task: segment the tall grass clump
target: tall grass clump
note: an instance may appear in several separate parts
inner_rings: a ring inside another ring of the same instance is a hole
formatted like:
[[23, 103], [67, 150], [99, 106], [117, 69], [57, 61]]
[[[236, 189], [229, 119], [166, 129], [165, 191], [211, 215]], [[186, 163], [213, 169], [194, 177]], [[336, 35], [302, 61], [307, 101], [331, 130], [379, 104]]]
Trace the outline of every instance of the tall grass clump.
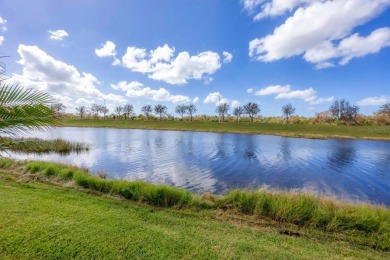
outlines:
[[71, 153], [71, 152], [80, 153], [84, 151], [89, 151], [90, 147], [86, 144], [82, 143], [75, 143], [63, 140], [62, 139], [46, 140], [35, 138], [3, 138], [3, 143], [8, 144], [2, 148], [3, 150], [22, 153], [35, 153], [39, 154], [56, 153], [65, 155]]
[[73, 180], [78, 186], [104, 193], [115, 195], [119, 195], [127, 199], [146, 203], [152, 205], [164, 207], [185, 207], [190, 205], [192, 200], [192, 196], [190, 192], [186, 190], [171, 187], [164, 185], [155, 185], [139, 181], [108, 180], [100, 178], [84, 171], [70, 168], [60, 164], [41, 162], [29, 162], [26, 166], [26, 171], [33, 173], [41, 173], [49, 177], [58, 177], [62, 179]]
[[218, 207], [225, 209], [233, 209], [238, 211], [243, 214], [256, 215], [260, 217], [266, 217], [281, 222], [292, 223], [297, 225], [321, 229], [325, 231], [336, 232], [357, 232], [368, 239], [371, 246], [382, 249], [390, 250], [390, 212], [388, 209], [376, 206], [361, 204], [355, 205], [341, 202], [331, 199], [320, 199], [308, 194], [280, 193], [276, 194], [265, 191], [253, 191], [253, 192], [238, 190], [234, 190], [218, 200]]

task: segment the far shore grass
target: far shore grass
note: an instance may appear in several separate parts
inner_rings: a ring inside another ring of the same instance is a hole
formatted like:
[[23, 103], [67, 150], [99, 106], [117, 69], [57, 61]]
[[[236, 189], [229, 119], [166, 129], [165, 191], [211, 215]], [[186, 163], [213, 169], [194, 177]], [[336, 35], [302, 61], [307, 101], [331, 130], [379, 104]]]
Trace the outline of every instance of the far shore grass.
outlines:
[[[352, 204], [327, 198], [317, 198], [309, 194], [285, 193], [271, 193], [267, 191], [254, 191], [234, 190], [223, 196], [208, 194], [197, 196], [185, 190], [161, 185], [154, 185], [140, 181], [106, 180], [90, 174], [87, 170], [55, 163], [35, 161], [17, 161], [1, 158], [0, 163], [0, 201], [0, 256], [12, 258], [28, 258], [27, 251], [39, 258], [55, 257], [64, 258], [105, 258], [105, 252], [115, 258], [125, 251], [124, 258], [130, 257], [129, 252], [134, 253], [140, 257], [162, 258], [166, 257], [235, 258], [239, 257], [250, 258], [264, 257], [280, 259], [284, 259], [291, 253], [292, 258], [348, 258], [385, 258], [390, 256], [390, 208], [363, 204]], [[130, 225], [132, 217], [142, 213], [146, 209], [166, 215], [165, 223], [148, 221], [154, 214], [137, 217], [142, 225], [137, 227]], [[94, 194], [106, 198], [95, 198], [84, 193]], [[272, 243], [281, 243], [283, 250], [279, 247], [271, 246]], [[78, 238], [71, 238], [76, 234], [83, 239], [82, 246]], [[84, 209], [88, 203], [92, 203], [90, 210]], [[129, 215], [127, 220], [117, 217]], [[119, 230], [123, 237], [116, 237]], [[184, 247], [180, 250], [175, 247], [179, 245]], [[110, 254], [106, 249], [114, 249]], [[176, 241], [168, 246], [169, 241]], [[38, 240], [32, 239], [36, 235]], [[105, 205], [102, 209], [100, 203]]]
[[72, 153], [79, 153], [90, 150], [90, 148], [87, 144], [70, 142], [62, 139], [47, 140], [36, 138], [0, 138], [0, 146], [1, 150], [8, 151], [19, 153], [27, 153], [44, 154], [55, 153], [65, 155]]
[[318, 124], [294, 124], [247, 122], [216, 122], [196, 121], [192, 122], [186, 121], [154, 121], [134, 120], [112, 119], [88, 119], [62, 118], [62, 126], [79, 127], [107, 127], [114, 128], [137, 129], [162, 130], [196, 131], [207, 132], [237, 133], [273, 135], [288, 137], [297, 137], [318, 139], [337, 138], [354, 139], [383, 140], [390, 141], [390, 126], [354, 126], [340, 125]]

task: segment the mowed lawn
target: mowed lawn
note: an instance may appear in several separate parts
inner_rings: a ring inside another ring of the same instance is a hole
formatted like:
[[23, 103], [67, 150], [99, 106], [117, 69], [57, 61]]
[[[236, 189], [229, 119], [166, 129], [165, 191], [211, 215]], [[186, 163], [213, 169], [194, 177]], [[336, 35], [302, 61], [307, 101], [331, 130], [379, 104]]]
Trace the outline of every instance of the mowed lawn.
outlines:
[[390, 259], [390, 253], [376, 250], [336, 239], [316, 231], [300, 230], [301, 236], [297, 237], [279, 234], [279, 228], [267, 225], [251, 225], [245, 222], [227, 220], [223, 218], [217, 220], [218, 214], [201, 211], [165, 209], [143, 205], [110, 197], [90, 194], [69, 188], [31, 181], [25, 182], [16, 179], [3, 171], [0, 175], [0, 259], [68, 259], [72, 258], [85, 259], [229, 259], [353, 259]]
[[295, 137], [322, 138], [346, 138], [369, 139], [373, 139], [390, 140], [390, 126], [354, 126], [338, 125], [316, 124], [311, 125], [307, 124], [287, 124], [248, 122], [203, 122], [173, 121], [149, 121], [137, 120], [91, 119], [64, 118], [62, 121], [62, 126], [95, 127], [108, 127], [117, 128], [140, 129], [180, 130], [187, 131], [225, 132], [234, 133], [263, 134], [277, 135]]

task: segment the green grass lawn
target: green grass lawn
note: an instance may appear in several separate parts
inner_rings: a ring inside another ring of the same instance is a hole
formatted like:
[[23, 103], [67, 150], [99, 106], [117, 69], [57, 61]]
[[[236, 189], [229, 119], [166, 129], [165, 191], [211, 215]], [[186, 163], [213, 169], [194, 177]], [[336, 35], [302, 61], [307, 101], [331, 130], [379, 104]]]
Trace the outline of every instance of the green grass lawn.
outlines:
[[67, 118], [62, 120], [62, 126], [94, 127], [107, 127], [118, 128], [141, 129], [179, 130], [188, 131], [222, 132], [237, 133], [262, 134], [279, 135], [293, 137], [322, 138], [346, 138], [371, 139], [390, 140], [390, 126], [354, 126], [334, 125], [316, 124], [312, 125], [304, 124], [279, 124], [271, 123], [227, 122], [223, 123], [215, 122], [161, 121], [141, 121], [102, 119], [83, 119]]
[[235, 224], [226, 220], [217, 220], [202, 212], [156, 208], [112, 198], [93, 195], [67, 188], [42, 183], [14, 181], [13, 177], [2, 172], [0, 178], [0, 259], [67, 259], [71, 258], [86, 259], [228, 259], [236, 258], [257, 259], [388, 259], [390, 254], [336, 240], [320, 234], [302, 230], [302, 237], [293, 237], [279, 234], [277, 228], [258, 225]]

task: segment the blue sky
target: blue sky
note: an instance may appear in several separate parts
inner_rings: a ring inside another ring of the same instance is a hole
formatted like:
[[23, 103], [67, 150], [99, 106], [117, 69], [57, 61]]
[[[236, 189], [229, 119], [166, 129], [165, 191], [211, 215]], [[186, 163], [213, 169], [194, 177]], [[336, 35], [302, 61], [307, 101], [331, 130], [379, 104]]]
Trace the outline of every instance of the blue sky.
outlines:
[[204, 0], [168, 1], [154, 0], [110, 1], [48, 1], [1, 0], [0, 5], [0, 54], [10, 56], [2, 60], [7, 64], [8, 74], [20, 85], [48, 92], [66, 105], [68, 112], [75, 112], [75, 107], [106, 102], [112, 113], [116, 105], [133, 104], [137, 113], [144, 104], [166, 104], [169, 113], [174, 114], [174, 109], [178, 104], [195, 102], [200, 114], [215, 114], [215, 106], [220, 102], [227, 102], [233, 107], [250, 102], [258, 102], [263, 116], [279, 116], [283, 104], [292, 103], [299, 115], [314, 116], [316, 112], [327, 110], [334, 99], [344, 98], [359, 106], [361, 113], [370, 115], [390, 99], [390, 0], [271, 0]]

